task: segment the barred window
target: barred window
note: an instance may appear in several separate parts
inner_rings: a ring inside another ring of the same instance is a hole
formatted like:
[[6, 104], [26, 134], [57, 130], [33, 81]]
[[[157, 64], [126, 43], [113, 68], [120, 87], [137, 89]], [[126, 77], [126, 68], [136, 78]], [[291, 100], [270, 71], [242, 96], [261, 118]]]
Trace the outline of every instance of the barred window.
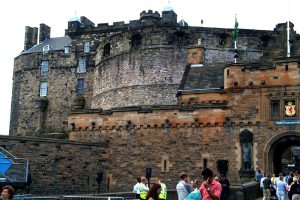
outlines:
[[41, 97], [46, 96], [47, 96], [48, 90], [48, 83], [44, 81], [45, 82], [41, 82], [40, 85], [40, 95]]
[[41, 72], [40, 70], [41, 75], [48, 75], [49, 68], [48, 65], [48, 61], [44, 61], [46, 60], [42, 61], [41, 66]]
[[81, 96], [84, 95], [84, 79], [78, 79], [77, 81], [76, 92], [77, 96]]
[[83, 59], [79, 59], [78, 64], [77, 73], [82, 73], [86, 72], [86, 61]]

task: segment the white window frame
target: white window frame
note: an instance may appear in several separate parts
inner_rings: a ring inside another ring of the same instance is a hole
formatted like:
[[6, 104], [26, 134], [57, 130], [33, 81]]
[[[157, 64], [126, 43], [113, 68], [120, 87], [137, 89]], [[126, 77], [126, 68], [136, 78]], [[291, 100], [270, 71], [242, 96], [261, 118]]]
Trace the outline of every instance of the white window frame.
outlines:
[[84, 52], [86, 53], [90, 52], [90, 42], [84, 42]]
[[48, 53], [50, 50], [50, 45], [47, 45], [43, 46], [43, 53]]
[[44, 81], [43, 81], [41, 82], [40, 83], [40, 92], [39, 90], [40, 97], [47, 96], [48, 94], [48, 82]]
[[49, 69], [49, 62], [47, 60], [43, 60], [41, 64], [40, 73], [42, 75], [48, 75]]
[[64, 53], [66, 54], [70, 54], [71, 52], [71, 47], [69, 46], [65, 46], [64, 49]]
[[82, 59], [79, 59], [78, 62], [77, 73], [85, 73], [86, 71], [86, 60]]

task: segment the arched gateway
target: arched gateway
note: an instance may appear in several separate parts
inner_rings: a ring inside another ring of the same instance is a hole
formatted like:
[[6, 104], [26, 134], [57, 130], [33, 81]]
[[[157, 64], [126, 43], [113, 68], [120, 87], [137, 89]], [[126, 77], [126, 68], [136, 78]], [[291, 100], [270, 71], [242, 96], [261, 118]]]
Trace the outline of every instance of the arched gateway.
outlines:
[[[300, 146], [300, 133], [295, 131], [289, 131], [282, 133], [275, 136], [270, 139], [267, 143], [264, 149], [264, 167], [265, 173], [269, 174], [273, 174], [273, 173], [277, 174], [281, 172], [286, 172], [284, 171], [288, 169], [283, 164], [283, 160], [284, 154], [286, 151], [292, 147]], [[293, 160], [293, 165], [290, 165], [291, 169], [298, 168], [300, 167], [297, 163], [297, 160]], [[292, 157], [297, 159], [297, 156]]]

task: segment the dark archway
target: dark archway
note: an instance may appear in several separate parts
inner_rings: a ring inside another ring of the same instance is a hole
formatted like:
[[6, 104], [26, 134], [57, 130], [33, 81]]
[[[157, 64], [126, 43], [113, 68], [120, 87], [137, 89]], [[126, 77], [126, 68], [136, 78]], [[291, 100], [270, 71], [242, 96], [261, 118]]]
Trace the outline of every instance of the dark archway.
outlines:
[[275, 173], [276, 174], [283, 172], [282, 163], [282, 161], [283, 153], [288, 149], [295, 146], [300, 146], [300, 132], [290, 131], [288, 132], [282, 133], [275, 136], [269, 140], [265, 149], [265, 160], [264, 158], [265, 164], [265, 172], [269, 174]]

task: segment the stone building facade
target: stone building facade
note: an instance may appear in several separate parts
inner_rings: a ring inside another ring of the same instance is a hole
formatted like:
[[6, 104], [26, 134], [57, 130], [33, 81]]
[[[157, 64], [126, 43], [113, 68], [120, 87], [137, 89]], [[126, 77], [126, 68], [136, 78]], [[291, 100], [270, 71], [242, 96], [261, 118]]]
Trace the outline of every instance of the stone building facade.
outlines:
[[128, 22], [116, 22], [112, 25], [104, 24], [96, 25], [85, 17], [73, 18], [69, 22], [64, 37], [50, 38], [50, 28], [42, 24], [39, 30], [45, 32], [37, 45], [37, 28], [26, 27], [24, 51], [15, 60], [10, 135], [48, 137], [58, 132], [69, 140], [89, 143], [110, 141], [106, 149], [109, 153], [105, 160], [104, 174], [107, 191], [130, 191], [136, 176], [145, 175], [145, 168], [152, 168], [152, 178], [163, 175], [169, 188], [175, 188], [179, 172], [186, 171], [193, 178], [199, 178], [201, 169], [207, 167], [212, 168], [215, 173], [226, 173], [233, 184], [243, 183], [254, 179], [255, 170], [262, 169], [267, 173], [280, 172], [286, 167], [282, 164], [283, 156], [294, 147], [300, 146], [300, 121], [299, 117], [300, 75], [299, 59], [300, 55], [300, 36], [292, 29], [294, 24], [290, 23], [291, 45], [291, 55], [287, 57], [286, 23], [278, 24], [273, 31], [239, 29], [238, 45], [238, 63], [233, 63], [235, 54], [233, 42], [231, 38], [232, 29], [197, 27], [189, 27], [185, 21], [177, 22], [177, 14], [172, 10], [164, 10], [161, 15], [150, 10], [141, 12], [140, 19]]

